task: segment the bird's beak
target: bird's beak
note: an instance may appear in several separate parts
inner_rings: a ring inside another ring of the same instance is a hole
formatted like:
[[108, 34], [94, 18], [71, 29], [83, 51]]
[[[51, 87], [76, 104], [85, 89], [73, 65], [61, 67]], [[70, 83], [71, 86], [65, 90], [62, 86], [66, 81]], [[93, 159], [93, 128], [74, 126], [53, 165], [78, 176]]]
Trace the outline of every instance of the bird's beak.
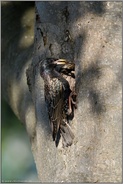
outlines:
[[64, 65], [68, 62], [64, 59], [59, 59], [55, 61], [52, 63], [59, 65]]

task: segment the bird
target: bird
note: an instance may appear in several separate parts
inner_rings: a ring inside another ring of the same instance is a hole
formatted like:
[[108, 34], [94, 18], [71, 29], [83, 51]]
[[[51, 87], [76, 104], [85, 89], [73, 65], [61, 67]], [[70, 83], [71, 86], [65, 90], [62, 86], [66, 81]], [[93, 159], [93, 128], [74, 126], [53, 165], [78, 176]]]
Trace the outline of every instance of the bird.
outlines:
[[44, 90], [45, 100], [49, 118], [51, 128], [52, 132], [53, 141], [55, 141], [57, 147], [59, 142], [60, 136], [62, 136], [62, 141], [63, 147], [67, 147], [72, 145], [74, 137], [74, 134], [70, 126], [69, 121], [73, 118], [74, 114], [74, 108], [76, 108], [76, 103], [75, 82], [75, 64], [68, 61], [64, 59], [51, 58], [47, 58], [40, 61], [40, 76], [43, 78], [44, 82]]

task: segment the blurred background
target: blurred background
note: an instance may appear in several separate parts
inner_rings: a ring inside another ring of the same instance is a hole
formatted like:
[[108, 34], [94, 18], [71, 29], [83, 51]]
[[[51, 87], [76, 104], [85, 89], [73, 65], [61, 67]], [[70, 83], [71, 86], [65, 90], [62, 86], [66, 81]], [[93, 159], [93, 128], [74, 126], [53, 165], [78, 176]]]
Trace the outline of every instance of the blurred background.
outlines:
[[[31, 150], [31, 147], [29, 138], [27, 135], [26, 130], [23, 124], [17, 118], [7, 103], [2, 98], [1, 101], [1, 141], [2, 155], [1, 160], [2, 170], [1, 174], [2, 178], [2, 182], [19, 182], [28, 181], [32, 182], [34, 181], [38, 181], [36, 168]], [[2, 44], [1, 54], [2, 52], [1, 66], [6, 65], [6, 61], [8, 58], [12, 60], [17, 61], [17, 57], [23, 56], [23, 52], [25, 52], [25, 48], [29, 48], [33, 45], [34, 29], [34, 2], [10, 2], [2, 1], [1, 4], [1, 40]], [[8, 55], [8, 50], [12, 54]], [[6, 88], [4, 90], [2, 85], [3, 94]], [[21, 58], [21, 62], [24, 60]]]
[[1, 101], [1, 123], [2, 127], [1, 129], [2, 155], [1, 159], [2, 169], [1, 175], [2, 173], [2, 182], [21, 182], [25, 181], [30, 182], [38, 181], [37, 173], [32, 153], [31, 152], [31, 147], [29, 139], [26, 133], [26, 130], [22, 123], [20, 122], [14, 114], [9, 106], [3, 98]]

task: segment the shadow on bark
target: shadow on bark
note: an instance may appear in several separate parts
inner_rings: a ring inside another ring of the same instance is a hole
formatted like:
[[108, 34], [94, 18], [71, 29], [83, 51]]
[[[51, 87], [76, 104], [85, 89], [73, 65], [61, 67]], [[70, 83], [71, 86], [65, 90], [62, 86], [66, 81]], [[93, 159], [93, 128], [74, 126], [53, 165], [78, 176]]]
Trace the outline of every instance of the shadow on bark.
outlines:
[[[105, 112], [106, 108], [105, 110], [105, 100], [100, 96], [100, 92], [95, 89], [95, 82], [93, 81], [98, 81], [101, 77], [101, 73], [100, 69], [98, 65], [98, 61], [97, 61], [93, 63], [86, 69], [88, 70], [84, 70], [81, 75], [81, 82], [79, 82], [79, 85], [81, 85], [81, 89], [84, 88], [82, 89], [88, 93], [86, 93], [86, 97], [88, 96], [90, 102], [91, 108], [91, 112], [94, 114], [99, 115]], [[85, 98], [85, 96], [82, 97]]]
[[[19, 43], [23, 35], [24, 27], [22, 27], [21, 19], [23, 15], [30, 7], [34, 7], [34, 2], [13, 2], [12, 4], [4, 5], [2, 8], [2, 40], [3, 38], [2, 45], [2, 58], [2, 62], [6, 61], [8, 67], [13, 67], [11, 74], [12, 74], [11, 78], [16, 78], [16, 82], [18, 83], [22, 77], [22, 72], [26, 64], [25, 62], [30, 59], [32, 54], [29, 53], [33, 50], [33, 45], [25, 49], [26, 48], [20, 48]], [[101, 16], [105, 11], [105, 3], [103, 2], [52, 2], [50, 5], [54, 10], [59, 8], [60, 6], [62, 10], [62, 12], [68, 21], [67, 23], [69, 23], [69, 18], [74, 20], [70, 26], [72, 27], [72, 24], [81, 16], [86, 16], [87, 13], [92, 13], [98, 15], [96, 16]], [[94, 90], [95, 89], [89, 87], [88, 82], [89, 84], [89, 78], [98, 77], [99, 73], [98, 69], [95, 64], [95, 66], [90, 66], [86, 72], [82, 70], [80, 61], [79, 60], [75, 63], [78, 65], [77, 82], [77, 88], [79, 91], [79, 85], [83, 86], [83, 81], [87, 84], [85, 88], [85, 89], [90, 91], [90, 103], [92, 107], [92, 113], [96, 113], [98, 114], [102, 112], [104, 108], [102, 102], [104, 100], [100, 101], [100, 97], [99, 93]], [[86, 36], [85, 32], [82, 33], [72, 42], [77, 46], [73, 48], [77, 55], [77, 58], [79, 58], [79, 51], [83, 49], [83, 43], [85, 40]], [[20, 105], [22, 101], [23, 95], [21, 96], [22, 91], [20, 94], [20, 101], [18, 105], [18, 110], [21, 114], [20, 109]], [[17, 55], [20, 55], [21, 58], [19, 66], [19, 70], [18, 68], [18, 64], [16, 62]], [[69, 15], [69, 8], [72, 9], [76, 8], [75, 9], [72, 15]], [[45, 117], [42, 117], [42, 122], [46, 122], [46, 121]], [[10, 53], [10, 54], [6, 60], [6, 53]], [[45, 109], [45, 104], [42, 104], [42, 109]], [[27, 102], [27, 109], [29, 105], [30, 107], [30, 103]], [[28, 96], [28, 91], [24, 91]], [[7, 42], [9, 39], [9, 48]], [[10, 62], [8, 63], [7, 59], [10, 59]], [[43, 2], [46, 3], [49, 5], [49, 2]], [[63, 9], [64, 5], [67, 5]], [[7, 15], [8, 19], [5, 19]], [[30, 27], [26, 28], [30, 30]], [[21, 53], [23, 53], [22, 57]], [[63, 55], [62, 53], [59, 55]], [[78, 47], [81, 46], [80, 48]], [[73, 57], [74, 59], [74, 54]]]
[[[33, 44], [26, 48], [20, 47], [19, 45], [20, 41], [23, 36], [24, 29], [25, 29], [22, 25], [21, 19], [24, 14], [30, 7], [34, 7], [34, 2], [14, 2], [11, 4], [9, 4], [2, 7], [2, 65], [6, 65], [5, 66], [4, 70], [2, 70], [2, 76], [6, 75], [6, 71], [10, 73], [9, 75], [10, 79], [6, 78], [7, 82], [3, 80], [6, 83], [4, 89], [3, 87], [3, 92], [8, 90], [8, 84], [11, 88], [12, 80], [18, 85], [26, 74], [24, 72], [28, 62], [32, 57], [33, 48]], [[88, 164], [93, 165], [95, 161], [93, 155], [94, 152], [91, 150], [97, 149], [96, 146], [100, 144], [100, 140], [102, 136], [102, 123], [100, 120], [100, 115], [104, 116], [106, 109], [105, 104], [105, 100], [102, 95], [100, 90], [99, 92], [95, 87], [96, 84], [95, 81], [98, 81], [102, 75], [99, 66], [99, 62], [100, 56], [95, 59], [95, 61], [89, 65], [87, 69], [82, 69], [82, 55], [79, 53], [82, 53], [84, 49], [84, 42], [86, 42], [87, 35], [85, 31], [82, 31], [73, 41], [71, 49], [72, 51], [72, 55], [70, 59], [76, 59], [75, 63], [76, 65], [76, 89], [79, 96], [79, 103], [80, 107], [85, 98], [88, 98], [90, 106], [91, 117], [95, 118], [94, 124], [96, 128], [96, 130], [89, 141], [87, 148], [84, 154]], [[105, 2], [51, 2], [54, 10], [61, 9], [62, 18], [66, 20], [66, 25], [65, 30], [68, 26], [71, 28], [76, 20], [87, 15], [89, 13], [93, 14], [97, 16], [102, 16], [105, 12]], [[32, 105], [31, 96], [28, 89], [21, 89], [20, 92], [19, 101], [17, 105], [18, 112], [22, 118], [21, 113], [26, 115], [26, 112], [21, 112], [22, 108], [21, 107], [23, 101], [24, 101], [23, 97], [26, 97], [25, 109], [23, 111], [27, 110]], [[45, 137], [51, 136], [51, 132], [47, 115], [46, 107], [45, 103], [39, 104], [45, 115], [41, 115], [41, 125], [43, 129], [47, 136]], [[84, 175], [84, 170], [83, 173], [80, 173], [81, 177], [74, 173], [83, 180], [88, 182], [88, 177], [90, 172], [86, 178]], [[12, 94], [9, 93], [8, 101], [9, 103]], [[62, 57], [63, 53], [62, 52], [58, 54]], [[69, 20], [72, 20], [72, 23], [69, 25]], [[69, 10], [74, 13], [70, 14], [69, 15]], [[118, 80], [120, 81], [121, 72]], [[50, 2], [43, 2], [44, 4], [47, 3], [48, 4]], [[25, 123], [25, 116], [23, 120]], [[28, 26], [27, 29], [31, 29]], [[67, 57], [69, 58], [69, 53]], [[72, 174], [71, 178], [74, 176]]]

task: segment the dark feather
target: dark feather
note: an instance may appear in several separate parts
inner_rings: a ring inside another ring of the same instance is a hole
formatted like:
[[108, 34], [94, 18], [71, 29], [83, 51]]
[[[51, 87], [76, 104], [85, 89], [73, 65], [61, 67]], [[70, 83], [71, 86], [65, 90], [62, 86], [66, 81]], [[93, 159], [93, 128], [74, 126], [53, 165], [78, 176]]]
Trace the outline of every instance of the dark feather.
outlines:
[[[65, 60], [64, 59], [62, 64], [61, 60], [55, 59], [49, 59], [51, 58], [41, 61], [40, 69], [40, 73], [44, 81], [45, 98], [47, 106], [50, 123], [51, 125], [53, 140], [57, 142], [58, 138], [58, 135], [59, 129], [63, 139], [63, 146], [67, 146], [71, 145], [73, 141], [74, 135], [69, 125], [68, 126], [69, 121], [69, 117], [71, 112], [69, 114], [69, 106], [71, 106], [72, 112], [74, 109], [72, 105], [72, 102], [69, 103], [69, 99], [73, 94], [73, 90], [75, 90], [75, 77], [73, 77], [73, 72], [75, 72], [75, 65], [70, 63]], [[74, 80], [73, 84], [71, 83], [72, 79]]]

